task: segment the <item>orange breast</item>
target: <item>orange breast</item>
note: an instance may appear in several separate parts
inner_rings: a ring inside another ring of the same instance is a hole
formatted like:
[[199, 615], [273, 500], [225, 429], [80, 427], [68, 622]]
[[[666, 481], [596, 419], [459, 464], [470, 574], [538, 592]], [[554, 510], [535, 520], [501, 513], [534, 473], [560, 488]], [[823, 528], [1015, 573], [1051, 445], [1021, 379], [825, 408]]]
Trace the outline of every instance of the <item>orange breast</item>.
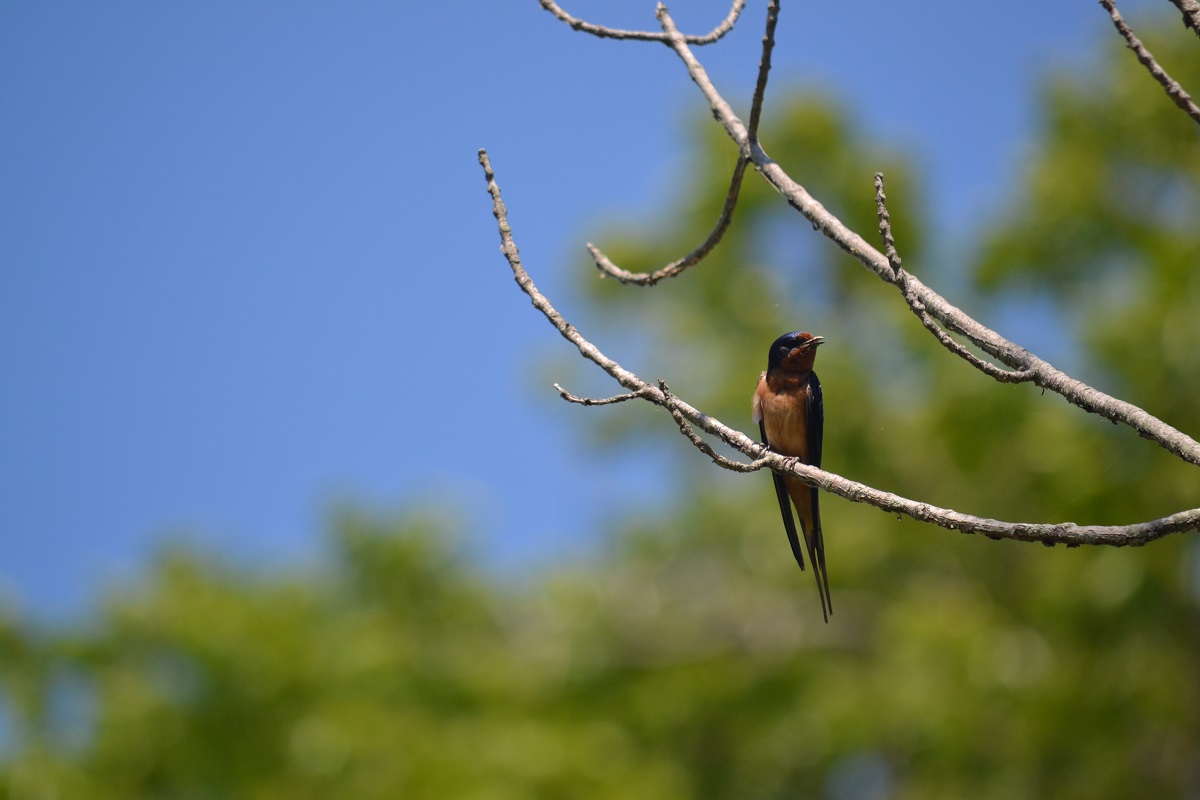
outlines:
[[806, 463], [808, 459], [806, 402], [807, 398], [807, 387], [776, 393], [760, 391], [757, 397], [768, 441], [775, 451], [788, 456], [796, 456]]

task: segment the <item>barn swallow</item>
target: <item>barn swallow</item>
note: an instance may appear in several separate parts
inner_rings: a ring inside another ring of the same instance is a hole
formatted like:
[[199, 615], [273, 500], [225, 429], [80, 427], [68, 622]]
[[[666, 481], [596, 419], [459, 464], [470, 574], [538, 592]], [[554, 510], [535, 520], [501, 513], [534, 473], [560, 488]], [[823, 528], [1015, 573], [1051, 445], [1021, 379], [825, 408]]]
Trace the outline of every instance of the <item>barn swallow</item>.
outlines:
[[[798, 458], [801, 462], [818, 468], [821, 463], [824, 413], [821, 385], [813, 369], [816, 351], [825, 339], [798, 330], [779, 337], [770, 347], [767, 370], [761, 374], [753, 399], [753, 418], [759, 425], [763, 443], [781, 455]], [[789, 500], [796, 508], [808, 553], [816, 579], [826, 623], [832, 611], [825, 560], [823, 537], [820, 519], [818, 490], [793, 477], [772, 473], [785, 528], [794, 556], [803, 571], [804, 561]]]

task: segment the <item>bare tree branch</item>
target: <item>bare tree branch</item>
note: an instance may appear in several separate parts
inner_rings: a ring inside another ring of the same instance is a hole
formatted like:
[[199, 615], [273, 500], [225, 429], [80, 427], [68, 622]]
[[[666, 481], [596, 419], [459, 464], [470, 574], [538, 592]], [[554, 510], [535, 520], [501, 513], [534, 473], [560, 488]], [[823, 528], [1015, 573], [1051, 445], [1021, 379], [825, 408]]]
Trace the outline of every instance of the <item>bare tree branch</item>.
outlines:
[[884, 255], [892, 269], [892, 279], [898, 283], [904, 279], [902, 261], [896, 249], [894, 237], [892, 232], [889, 212], [886, 205], [886, 195], [884, 189], [884, 181], [882, 172], [876, 172], [874, 180], [876, 191], [876, 200], [877, 214], [881, 236], [884, 244]]
[[977, 357], [966, 348], [949, 336], [929, 315], [920, 299], [910, 290], [908, 275], [902, 267], [902, 261], [896, 250], [884, 189], [883, 174], [877, 172], [875, 176], [876, 202], [880, 231], [885, 247], [885, 256], [892, 268], [893, 280], [912, 312], [946, 349], [962, 358], [977, 369], [1000, 382], [1007, 383], [1029, 382], [1035, 374], [1029, 369], [1014, 371], [1006, 370]]
[[779, 10], [779, 0], [769, 0], [768, 5], [766, 27], [763, 39], [763, 47], [755, 90], [753, 95], [747, 135], [748, 140], [752, 142], [757, 141], [757, 135], [770, 67], [775, 37], [775, 31]]
[[[1133, 404], [1119, 400], [1069, 376], [973, 319], [906, 271], [908, 292], [932, 316], [952, 331], [966, 337], [987, 353], [1014, 370], [1029, 372], [1029, 381], [1062, 396], [1069, 402], [1088, 412], [1128, 426], [1189, 463], [1200, 465], [1200, 443]], [[659, 7], [658, 16], [669, 44], [683, 62], [690, 76], [707, 100], [714, 115], [740, 150], [748, 147], [751, 159], [758, 172], [798, 211], [827, 237], [887, 283], [895, 283], [894, 272], [886, 257], [829, 211], [776, 163], [756, 141], [750, 141], [747, 128], [716, 89], [664, 7]]]
[[[604, 275], [612, 276], [624, 284], [643, 286], [652, 286], [662, 280], [673, 277], [698, 263], [712, 251], [722, 238], [732, 220], [745, 170], [749, 160], [748, 156], [744, 151], [737, 163], [721, 214], [716, 226], [703, 243], [687, 255], [655, 271], [635, 273], [619, 267], [594, 245], [589, 242], [586, 246], [595, 264]], [[755, 89], [752, 99], [748, 138], [755, 141], [763, 103], [774, 43], [774, 34], [778, 13], [778, 0], [769, 0], [766, 30], [763, 39], [763, 50]]]
[[[1138, 60], [1164, 89], [1173, 102], [1194, 120], [1200, 124], [1200, 109], [1185, 90], [1160, 66], [1140, 40], [1131, 30], [1116, 7], [1114, 0], [1099, 0], [1100, 4], [1108, 11], [1114, 25]], [[1182, 2], [1175, 3], [1183, 10]]]
[[576, 396], [570, 393], [558, 384], [552, 384], [563, 399], [569, 402], [586, 406], [594, 406], [615, 404], [638, 398], [644, 396], [638, 392], [631, 392], [606, 398], [593, 398]]
[[560, 334], [578, 348], [580, 354], [597, 365], [633, 394], [668, 410], [677, 421], [681, 419], [680, 430], [707, 455], [716, 456], [690, 427], [695, 426], [755, 460], [748, 464], [722, 459], [722, 466], [744, 472], [766, 467], [798, 478], [804, 482], [854, 502], [867, 503], [888, 512], [904, 514], [946, 528], [995, 538], [1068, 545], [1101, 544], [1114, 546], [1141, 545], [1173, 533], [1200, 529], [1200, 507], [1155, 520], [1123, 526], [1081, 526], [1070, 522], [1053, 524], [1013, 523], [973, 516], [904, 498], [776, 454], [746, 435], [697, 410], [667, 390], [664, 384], [656, 388], [608, 357], [563, 318], [539, 290], [523, 266], [507, 218], [507, 212], [485, 149], [478, 152], [486, 180], [501, 240], [501, 249], [519, 286]]
[[728, 470], [744, 473], [758, 471], [768, 464], [768, 460], [760, 457], [749, 464], [729, 459], [716, 453], [693, 429], [678, 408], [679, 401], [670, 391], [665, 381], [659, 378], [658, 385], [664, 396], [664, 404], [679, 428], [681, 433], [698, 449], [710, 458], [716, 464]]
[[596, 265], [603, 274], [611, 276], [623, 283], [644, 286], [651, 286], [666, 278], [673, 277], [698, 263], [711, 252], [720, 241], [731, 223], [748, 161], [747, 157], [739, 157], [721, 214], [715, 227], [703, 243], [687, 255], [653, 272], [632, 272], [619, 267], [589, 241], [586, 246]]
[[[574, 29], [588, 33], [601, 38], [609, 38], [621, 40], [664, 41], [663, 33], [648, 31], [633, 31], [617, 29], [595, 24], [573, 17], [551, 0], [539, 0], [542, 7], [556, 17]], [[716, 42], [732, 29], [744, 7], [746, 0], [734, 0], [728, 15], [720, 24], [706, 35], [685, 37], [690, 45], [704, 45]]]
[[625, 388], [656, 403], [662, 403], [661, 393], [607, 357], [579, 334], [577, 330], [564, 319], [537, 289], [521, 264], [520, 257], [507, 220], [507, 213], [494, 178], [486, 150], [480, 149], [479, 160], [484, 169], [488, 184], [488, 190], [493, 199], [493, 213], [496, 218], [501, 238], [501, 249], [513, 269], [515, 280], [530, 298], [533, 305], [542, 312], [563, 337], [576, 346], [583, 356], [599, 366]]

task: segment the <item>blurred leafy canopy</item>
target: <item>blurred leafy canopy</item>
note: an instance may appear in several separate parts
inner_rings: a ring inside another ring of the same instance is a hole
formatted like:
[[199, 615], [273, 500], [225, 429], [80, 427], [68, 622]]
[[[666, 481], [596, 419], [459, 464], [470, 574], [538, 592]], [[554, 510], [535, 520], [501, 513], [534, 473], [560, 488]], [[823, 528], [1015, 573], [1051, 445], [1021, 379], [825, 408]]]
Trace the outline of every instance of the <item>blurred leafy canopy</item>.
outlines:
[[[951, 534], [830, 498], [825, 504], [835, 615], [824, 627], [809, 576], [797, 572], [786, 548], [768, 478], [718, 472], [659, 416], [619, 406], [578, 412], [597, 437], [622, 445], [650, 436], [673, 454], [666, 512], [633, 511], [602, 557], [516, 584], [486, 577], [458, 550], [448, 526], [408, 516], [393, 521], [346, 513], [333, 520], [329, 563], [313, 572], [253, 574], [189, 552], [167, 553], [138, 583], [111, 596], [92, 622], [67, 631], [38, 627], [11, 610], [0, 619], [0, 675], [11, 736], [0, 771], [0, 796], [16, 798], [437, 798], [1010, 797], [1103, 798], [1194, 796], [1200, 786], [1200, 620], [1195, 539], [1179, 535], [1142, 550], [1050, 549]], [[1196, 504], [1197, 475], [1156, 448], [1029, 387], [998, 386], [942, 352], [888, 288], [819, 238], [760, 181], [749, 178], [728, 238], [703, 266], [650, 291], [625, 288], [578, 268], [599, 341], [635, 351], [642, 375], [665, 378], [688, 401], [750, 431], [748, 398], [773, 337], [797, 327], [827, 336], [818, 366], [827, 394], [827, 467], [854, 478], [946, 506], [1012, 519], [1129, 522]], [[1043, 95], [1044, 129], [1008, 212], [981, 231], [976, 287], [952, 299], [984, 314], [1023, 298], [1048, 297], [1105, 383], [1188, 431], [1200, 410], [1200, 144], [1195, 130], [1113, 40], [1096, 75], [1057, 75]], [[800, 95], [769, 108], [763, 137], [773, 155], [859, 232], [875, 231], [871, 174], [885, 171], [900, 250], [911, 270], [933, 283], [961, 278], [962, 266], [928, 263], [922, 193], [904, 155], [874, 145], [833, 102]], [[699, 123], [678, 206], [652, 225], [596, 238], [623, 267], [654, 268], [695, 246], [718, 215], [735, 155], [710, 124]], [[1200, 86], [1195, 44], [1177, 33], [1149, 41], [1186, 86]]]

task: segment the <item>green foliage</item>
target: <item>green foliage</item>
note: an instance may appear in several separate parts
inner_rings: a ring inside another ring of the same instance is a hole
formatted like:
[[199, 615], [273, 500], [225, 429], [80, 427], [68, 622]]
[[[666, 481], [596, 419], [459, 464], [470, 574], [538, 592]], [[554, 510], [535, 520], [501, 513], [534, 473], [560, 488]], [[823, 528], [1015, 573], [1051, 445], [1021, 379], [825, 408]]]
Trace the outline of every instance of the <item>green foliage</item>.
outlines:
[[[38, 630], [11, 613], [0, 620], [0, 675], [16, 742], [0, 770], [0, 795], [15, 798], [544, 798], [1021, 797], [1103, 798], [1195, 796], [1200, 786], [1200, 633], [1195, 540], [1179, 535], [1139, 550], [1047, 548], [948, 533], [828, 497], [824, 503], [835, 616], [823, 626], [812, 581], [790, 559], [767, 476], [719, 472], [680, 438], [663, 416], [615, 405], [583, 417], [617, 444], [650, 436], [672, 449], [678, 483], [667, 513], [633, 512], [605, 555], [576, 570], [560, 569], [518, 586], [484, 578], [457, 551], [445, 526], [409, 518], [387, 521], [345, 515], [335, 520], [331, 562], [308, 573], [253, 575], [189, 553], [171, 553], [74, 633]], [[1029, 387], [998, 386], [940, 350], [891, 289], [826, 243], [751, 175], [731, 231], [709, 261], [666, 285], [640, 291], [579, 271], [603, 323], [587, 331], [599, 342], [655, 342], [633, 367], [729, 422], [750, 430], [749, 398], [768, 345], [780, 332], [801, 327], [827, 336], [818, 364], [827, 399], [826, 464], [831, 470], [930, 502], [1003, 518], [1124, 523], [1196, 504], [1197, 474], [1158, 449]], [[1083, 352], [1134, 400], [1186, 429], [1199, 411], [1198, 137], [1124, 51], [1111, 44], [1102, 80], [1058, 79], [1046, 94], [1046, 131], [1026, 177], [1026, 197], [986, 236], [977, 274], [984, 292], [951, 298], [972, 311], [1005, 296], [1048, 295], [1073, 322]], [[948, 272], [925, 262], [920, 193], [901, 156], [880, 151], [829, 102], [800, 97], [767, 113], [766, 148], [859, 232], [875, 230], [871, 175], [885, 171], [898, 241], [910, 270], [935, 284]], [[657, 267], [700, 242], [720, 211], [734, 155], [706, 124], [677, 216], [605, 247], [626, 268]], [[1185, 85], [1200, 85], [1200, 73], [1179, 71]]]

